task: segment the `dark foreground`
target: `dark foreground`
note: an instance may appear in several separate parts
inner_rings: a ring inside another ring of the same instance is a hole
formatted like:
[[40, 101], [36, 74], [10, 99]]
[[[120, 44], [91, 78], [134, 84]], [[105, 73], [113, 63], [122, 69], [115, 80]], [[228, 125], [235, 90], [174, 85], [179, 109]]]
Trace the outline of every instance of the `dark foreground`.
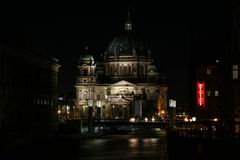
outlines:
[[115, 135], [107, 135], [99, 137], [94, 137], [81, 136], [78, 134], [66, 134], [58, 136], [54, 139], [31, 144], [24, 146], [6, 149], [0, 151], [0, 160], [16, 160], [14, 159], [35, 160], [51, 159], [58, 160], [108, 160], [112, 159], [116, 160], [129, 159], [152, 159], [165, 160], [170, 159], [177, 160], [182, 159], [186, 160], [219, 159], [234, 159], [238, 156], [240, 144], [238, 139], [212, 139], [182, 138], [172, 135], [168, 136], [162, 132], [159, 134], [149, 134]]
[[235, 159], [239, 156], [239, 152], [240, 142], [239, 138], [228, 137], [224, 137], [220, 139], [218, 138], [198, 138], [176, 137], [172, 137], [172, 136], [168, 138], [168, 151], [169, 159], [174, 159], [195, 160], [224, 159]]
[[162, 137], [149, 137], [126, 135], [115, 135], [100, 137], [81, 137], [77, 135], [67, 135], [69, 136], [58, 137], [57, 139], [38, 143], [18, 148], [13, 148], [9, 150], [4, 151], [1, 155], [0, 159], [3, 160], [7, 159], [16, 160], [14, 159], [35, 160], [51, 159], [58, 160], [108, 160], [113, 159], [117, 160], [128, 159], [159, 159], [164, 160], [168, 159], [167, 150], [167, 145], [166, 138]]

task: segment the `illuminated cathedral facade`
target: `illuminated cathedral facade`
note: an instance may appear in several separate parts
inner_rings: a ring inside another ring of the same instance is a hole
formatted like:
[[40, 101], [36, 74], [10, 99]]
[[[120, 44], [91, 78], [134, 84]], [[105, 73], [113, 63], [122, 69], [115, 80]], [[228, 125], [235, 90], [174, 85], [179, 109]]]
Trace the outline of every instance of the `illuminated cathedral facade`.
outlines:
[[76, 113], [82, 119], [88, 118], [90, 110], [93, 117], [104, 119], [128, 119], [132, 117], [144, 118], [145, 117], [153, 117], [151, 116], [162, 118], [167, 117], [167, 92], [168, 88], [164, 81], [163, 75], [159, 71], [158, 67], [151, 56], [151, 52], [138, 37], [134, 36], [132, 30], [132, 24], [128, 15], [125, 25], [125, 31], [123, 35], [114, 38], [101, 58], [100, 62], [96, 62], [93, 56], [87, 50], [80, 56], [77, 68], [78, 72], [75, 88], [76, 88]]

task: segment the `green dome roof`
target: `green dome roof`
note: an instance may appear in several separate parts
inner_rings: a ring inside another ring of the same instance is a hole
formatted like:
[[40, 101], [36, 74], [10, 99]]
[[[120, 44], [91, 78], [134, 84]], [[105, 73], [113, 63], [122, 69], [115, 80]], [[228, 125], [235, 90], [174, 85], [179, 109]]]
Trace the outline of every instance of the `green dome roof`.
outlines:
[[110, 43], [105, 53], [105, 58], [111, 57], [114, 56], [129, 56], [133, 57], [142, 56], [148, 56], [150, 52], [150, 51], [146, 46], [140, 39], [140, 38], [132, 36], [133, 35], [126, 35], [122, 36], [116, 37]]
[[81, 56], [80, 56], [79, 60], [79, 64], [84, 64], [93, 65], [95, 63], [94, 60], [93, 56], [90, 54], [85, 54]]

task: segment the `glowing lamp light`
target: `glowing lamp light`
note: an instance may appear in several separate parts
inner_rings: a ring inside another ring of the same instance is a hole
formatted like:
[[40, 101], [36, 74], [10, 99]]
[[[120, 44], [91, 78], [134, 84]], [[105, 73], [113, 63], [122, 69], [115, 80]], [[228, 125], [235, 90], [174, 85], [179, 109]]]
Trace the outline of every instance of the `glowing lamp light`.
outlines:
[[88, 101], [88, 106], [91, 107], [93, 106], [93, 101], [94, 100], [90, 99]]
[[144, 119], [145, 122], [148, 122], [148, 118], [146, 116]]
[[173, 108], [176, 108], [176, 100], [170, 99], [169, 102], [169, 106]]
[[192, 121], [195, 122], [196, 121], [196, 117], [192, 117]]
[[155, 118], [153, 116], [152, 118], [152, 122], [155, 122]]
[[131, 122], [135, 122], [136, 121], [135, 118], [130, 118], [129, 122], [130, 121]]
[[101, 107], [101, 101], [97, 101], [97, 107]]

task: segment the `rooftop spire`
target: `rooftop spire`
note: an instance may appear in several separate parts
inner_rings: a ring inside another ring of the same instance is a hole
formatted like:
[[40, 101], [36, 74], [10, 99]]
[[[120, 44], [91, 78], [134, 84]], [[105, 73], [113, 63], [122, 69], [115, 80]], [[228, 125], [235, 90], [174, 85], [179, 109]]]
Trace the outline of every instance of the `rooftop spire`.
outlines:
[[130, 18], [130, 9], [128, 6], [128, 14], [127, 19], [125, 23], [125, 30], [132, 30], [132, 24]]
[[85, 54], [89, 53], [88, 52], [88, 46], [86, 41], [85, 43]]

